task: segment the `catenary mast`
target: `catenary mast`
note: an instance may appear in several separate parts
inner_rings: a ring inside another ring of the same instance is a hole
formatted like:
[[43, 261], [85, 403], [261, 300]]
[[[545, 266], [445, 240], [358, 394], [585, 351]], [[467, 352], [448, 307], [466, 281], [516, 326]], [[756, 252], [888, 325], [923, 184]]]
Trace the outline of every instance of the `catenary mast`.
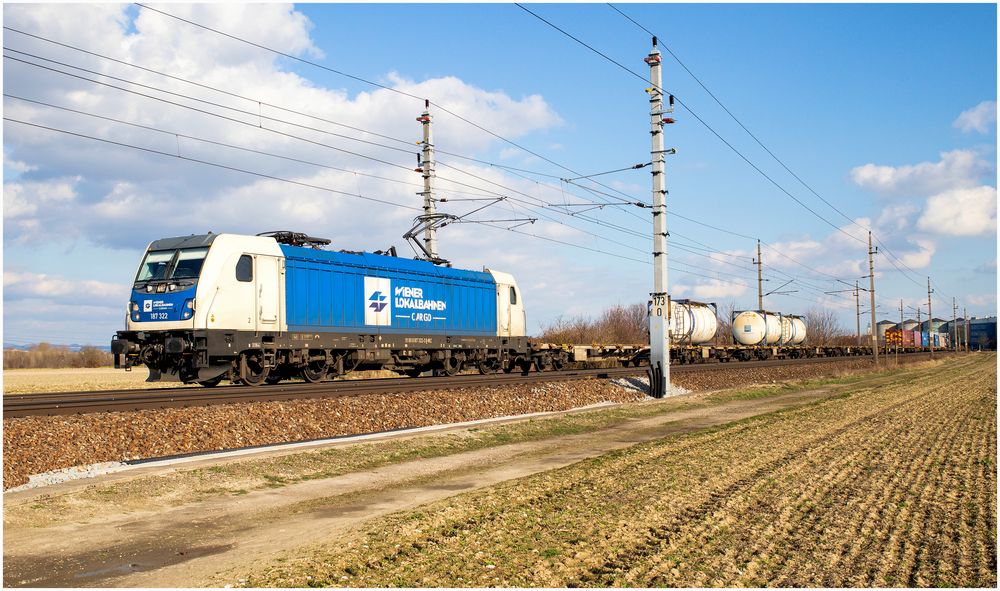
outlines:
[[665, 178], [665, 157], [663, 125], [674, 121], [663, 116], [672, 111], [673, 96], [670, 97], [671, 107], [664, 111], [662, 84], [661, 55], [656, 46], [658, 41], [653, 36], [652, 49], [644, 61], [649, 65], [651, 86], [648, 90], [650, 106], [650, 120], [652, 176], [653, 254], [654, 275], [649, 324], [650, 328], [650, 393], [654, 398], [668, 395], [670, 382], [669, 351], [669, 307], [667, 291], [668, 282], [667, 221]]

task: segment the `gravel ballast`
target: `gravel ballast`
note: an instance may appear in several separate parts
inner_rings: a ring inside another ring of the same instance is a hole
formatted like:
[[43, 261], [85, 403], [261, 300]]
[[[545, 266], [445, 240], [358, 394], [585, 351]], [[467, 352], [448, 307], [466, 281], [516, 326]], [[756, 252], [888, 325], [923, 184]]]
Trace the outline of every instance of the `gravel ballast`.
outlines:
[[[645, 399], [648, 382], [638, 379], [623, 387], [607, 380], [589, 380], [388, 394], [373, 394], [305, 400], [263, 402], [79, 415], [45, 416], [4, 419], [3, 485], [5, 490], [27, 483], [29, 476], [71, 467], [334, 437], [541, 412], [563, 411], [603, 402], [622, 403]], [[870, 371], [872, 367], [868, 359], [842, 359], [816, 364], [769, 367], [709, 366], [698, 372], [672, 374], [674, 392], [711, 390]]]
[[3, 486], [5, 490], [28, 482], [28, 476], [74, 466], [166, 456], [333, 437], [540, 412], [562, 411], [603, 402], [619, 403], [640, 400], [645, 394], [616, 387], [604, 380], [579, 381], [390, 394], [370, 394], [320, 399], [263, 402], [78, 415], [24, 417], [4, 420]]

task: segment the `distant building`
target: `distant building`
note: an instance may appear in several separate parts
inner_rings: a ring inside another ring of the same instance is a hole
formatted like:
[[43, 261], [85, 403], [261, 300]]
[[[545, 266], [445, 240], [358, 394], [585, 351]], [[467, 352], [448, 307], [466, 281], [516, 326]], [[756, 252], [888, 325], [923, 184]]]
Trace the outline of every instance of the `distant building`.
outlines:
[[879, 341], [885, 341], [886, 331], [892, 329], [896, 329], [898, 324], [888, 320], [884, 320], [877, 323], [877, 335]]

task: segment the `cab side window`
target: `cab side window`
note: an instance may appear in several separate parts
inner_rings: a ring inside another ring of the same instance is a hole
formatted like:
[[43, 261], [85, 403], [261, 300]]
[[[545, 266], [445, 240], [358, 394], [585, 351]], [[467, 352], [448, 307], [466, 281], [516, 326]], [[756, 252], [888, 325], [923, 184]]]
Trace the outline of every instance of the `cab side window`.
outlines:
[[249, 282], [253, 280], [253, 258], [249, 255], [242, 255], [239, 259], [236, 266], [236, 279], [241, 282]]
[[515, 289], [512, 285], [509, 289], [510, 289], [510, 304], [513, 305], [517, 305], [517, 294]]

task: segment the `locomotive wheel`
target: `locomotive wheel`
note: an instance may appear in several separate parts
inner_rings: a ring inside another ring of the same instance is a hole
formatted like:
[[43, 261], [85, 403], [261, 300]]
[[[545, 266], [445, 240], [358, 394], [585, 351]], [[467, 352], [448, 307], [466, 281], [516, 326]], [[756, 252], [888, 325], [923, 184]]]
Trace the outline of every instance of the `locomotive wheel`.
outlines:
[[301, 376], [306, 382], [313, 383], [317, 383], [325, 380], [327, 375], [328, 366], [325, 360], [306, 363], [306, 366], [301, 369]]
[[260, 354], [251, 354], [243, 353], [240, 357], [240, 381], [244, 384], [250, 386], [258, 386], [264, 383], [267, 379], [271, 368], [263, 366]]

